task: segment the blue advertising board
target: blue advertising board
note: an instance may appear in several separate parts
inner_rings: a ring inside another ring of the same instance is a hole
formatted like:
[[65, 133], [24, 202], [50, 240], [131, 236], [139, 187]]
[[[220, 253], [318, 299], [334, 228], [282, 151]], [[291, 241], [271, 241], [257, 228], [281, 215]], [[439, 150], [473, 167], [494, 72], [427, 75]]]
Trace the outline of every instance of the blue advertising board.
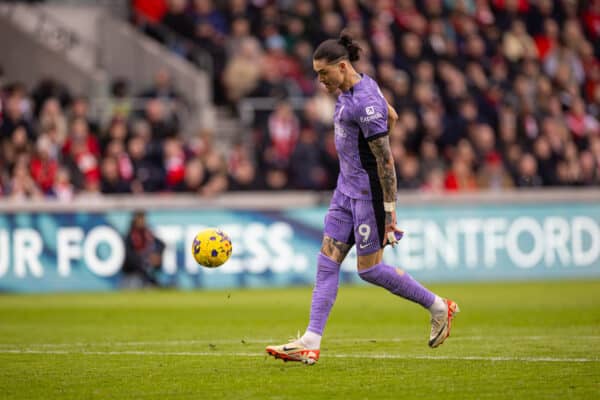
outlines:
[[[384, 261], [409, 271], [416, 278], [426, 281], [468, 281], [600, 277], [600, 204], [572, 204], [411, 206], [398, 208], [398, 225], [407, 232], [399, 245], [385, 251]], [[312, 284], [315, 272], [315, 260], [320, 247], [325, 206], [272, 211], [232, 210], [198, 210], [148, 211], [147, 219], [154, 232], [167, 243], [159, 279], [162, 283], [180, 288], [262, 287]], [[81, 212], [65, 213], [10, 213], [0, 215], [0, 291], [26, 292], [110, 290], [119, 288], [122, 278], [121, 267], [124, 255], [123, 237], [128, 230], [131, 212], [112, 212], [98, 213]], [[216, 225], [228, 233], [233, 242], [233, 255], [225, 265], [216, 269], [206, 269], [196, 264], [189, 250], [194, 236], [201, 228]], [[361, 281], [355, 272], [356, 255], [353, 249], [342, 266], [341, 281], [356, 283]]]

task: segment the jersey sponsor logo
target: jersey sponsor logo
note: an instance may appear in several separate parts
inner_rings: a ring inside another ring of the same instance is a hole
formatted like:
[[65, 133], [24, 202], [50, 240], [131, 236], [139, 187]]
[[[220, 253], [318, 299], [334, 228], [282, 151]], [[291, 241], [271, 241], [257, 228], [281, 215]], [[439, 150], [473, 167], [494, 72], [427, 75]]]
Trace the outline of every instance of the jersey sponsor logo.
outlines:
[[369, 106], [365, 108], [365, 111], [367, 115], [371, 115], [375, 114], [375, 111], [374, 106]]
[[360, 119], [361, 123], [367, 123], [384, 117], [384, 115], [380, 112], [375, 112], [373, 109], [373, 114], [371, 115], [365, 116], [361, 116]]

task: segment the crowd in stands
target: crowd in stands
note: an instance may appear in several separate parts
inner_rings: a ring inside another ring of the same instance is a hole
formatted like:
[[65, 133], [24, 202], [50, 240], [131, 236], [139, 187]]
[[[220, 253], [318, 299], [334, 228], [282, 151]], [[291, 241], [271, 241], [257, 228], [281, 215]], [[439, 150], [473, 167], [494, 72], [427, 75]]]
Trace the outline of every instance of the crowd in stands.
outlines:
[[[0, 96], [0, 196], [15, 198], [30, 198], [53, 197], [62, 200], [70, 200], [76, 195], [172, 192], [187, 192], [210, 196], [226, 190], [228, 186], [227, 164], [224, 155], [214, 148], [211, 131], [204, 131], [184, 140], [181, 134], [176, 108], [181, 99], [179, 93], [172, 88], [170, 78], [166, 71], [162, 70], [157, 73], [155, 84], [135, 96], [129, 93], [127, 82], [118, 79], [113, 84], [111, 102], [106, 120], [92, 120], [88, 99], [70, 93], [63, 84], [47, 78], [29, 91], [20, 83], [4, 83]], [[143, 108], [138, 111], [133, 103], [134, 98], [143, 100]]]
[[[168, 27], [211, 53], [219, 67], [216, 79], [223, 88], [216, 94], [234, 105], [246, 97], [272, 97], [280, 100], [274, 110], [256, 114], [253, 136], [256, 166], [270, 187], [328, 189], [334, 186], [337, 169], [332, 126], [334, 100], [321, 89], [312, 70], [312, 51], [322, 40], [335, 37], [346, 27], [364, 50], [356, 69], [377, 78], [389, 103], [397, 109], [401, 120], [390, 134], [401, 189], [433, 191], [481, 190], [519, 187], [599, 185], [600, 176], [600, 1], [542, 0], [319, 0], [315, 1], [191, 0], [150, 1], [138, 0], [133, 2], [137, 15]], [[304, 107], [294, 109], [286, 98], [305, 98]]]
[[236, 107], [245, 98], [266, 97], [278, 99], [273, 110], [255, 113], [254, 124], [225, 155], [213, 150], [214, 132], [204, 132], [183, 141], [176, 122], [164, 104], [164, 97], [185, 96], [185, 91], [168, 95], [148, 92], [149, 101], [143, 113], [127, 113], [127, 95], [114, 90], [116, 114], [106, 121], [89, 121], [85, 99], [41, 86], [28, 91], [18, 85], [4, 85], [0, 123], [2, 147], [0, 187], [4, 195], [51, 195], [68, 198], [75, 191], [107, 193], [185, 191], [210, 195], [226, 190], [332, 189], [335, 185], [337, 166], [332, 123], [335, 100], [320, 87], [312, 70], [312, 53], [320, 41], [337, 36], [346, 27], [363, 49], [355, 68], [377, 79], [388, 102], [398, 110], [399, 121], [389, 136], [397, 165], [399, 188], [435, 192], [498, 190], [515, 187], [600, 185], [600, 0], [579, 1], [567, 0], [296, 0], [132, 0], [132, 20], [159, 41], [165, 28], [182, 40], [165, 43], [184, 57], [197, 47], [211, 54], [214, 64], [216, 102]]

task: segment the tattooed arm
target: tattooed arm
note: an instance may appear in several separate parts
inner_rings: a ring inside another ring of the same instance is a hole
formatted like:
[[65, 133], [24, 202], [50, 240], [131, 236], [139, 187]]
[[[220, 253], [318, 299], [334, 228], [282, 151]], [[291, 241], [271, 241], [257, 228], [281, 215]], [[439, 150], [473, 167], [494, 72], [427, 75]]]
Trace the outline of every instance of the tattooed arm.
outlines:
[[378, 173], [383, 192], [384, 202], [396, 202], [397, 183], [395, 168], [393, 157], [391, 151], [389, 139], [389, 135], [384, 135], [368, 142], [371, 150], [376, 158]]
[[396, 226], [396, 217], [395, 206], [397, 190], [397, 184], [394, 160], [391, 151], [388, 134], [369, 141], [369, 146], [375, 157], [377, 164], [378, 173], [383, 193], [385, 213], [385, 233], [383, 241], [383, 246], [388, 242], [393, 245], [397, 242], [394, 232], [401, 232]]

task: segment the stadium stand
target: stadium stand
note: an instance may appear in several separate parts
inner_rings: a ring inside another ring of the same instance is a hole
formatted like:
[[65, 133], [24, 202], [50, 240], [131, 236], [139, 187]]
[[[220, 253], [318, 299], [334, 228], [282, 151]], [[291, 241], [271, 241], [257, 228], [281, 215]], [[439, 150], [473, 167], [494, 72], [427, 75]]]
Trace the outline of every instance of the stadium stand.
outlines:
[[[600, 180], [600, 1], [454, 0], [391, 0], [365, 1], [349, 0], [289, 1], [133, 0], [131, 7], [131, 22], [169, 48], [203, 68], [196, 55], [207, 51], [213, 58], [214, 102], [228, 106], [244, 120], [244, 110], [251, 109], [250, 125], [240, 131], [236, 143], [224, 153], [213, 146], [220, 127], [187, 138], [179, 130], [176, 110], [185, 103], [185, 94], [170, 86], [170, 76], [164, 71], [141, 93], [129, 93], [126, 81], [114, 81], [111, 93], [111, 114], [102, 120], [90, 120], [87, 99], [50, 80], [29, 89], [15, 82], [2, 81], [0, 116], [0, 195], [15, 197], [54, 196], [65, 200], [77, 193], [191, 192], [209, 196], [228, 190], [333, 189], [337, 172], [331, 117], [335, 101], [320, 89], [312, 70], [312, 51], [319, 41], [336, 36], [346, 26], [360, 42], [364, 52], [356, 68], [377, 78], [388, 101], [396, 107], [401, 119], [390, 136], [399, 178], [399, 189], [432, 192], [496, 190], [550, 186], [599, 186]], [[142, 112], [131, 112], [131, 98], [146, 98]]]

